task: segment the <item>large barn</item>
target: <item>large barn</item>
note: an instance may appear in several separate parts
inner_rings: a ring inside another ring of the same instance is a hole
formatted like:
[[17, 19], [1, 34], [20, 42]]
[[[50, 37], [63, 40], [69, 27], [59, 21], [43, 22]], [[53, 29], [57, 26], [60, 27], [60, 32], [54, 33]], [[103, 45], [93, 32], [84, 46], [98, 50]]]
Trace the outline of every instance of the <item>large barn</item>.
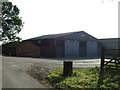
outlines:
[[83, 31], [79, 31], [81, 32], [74, 32], [58, 34], [49, 35], [45, 35], [38, 37], [29, 39], [24, 41], [18, 45], [17, 44], [16, 51], [16, 56], [34, 57], [39, 57], [56, 58], [69, 58], [73, 57], [71, 58], [88, 57], [96, 57], [100, 55], [99, 53], [100, 51], [100, 45], [97, 39], [97, 38], [94, 37], [90, 35]]

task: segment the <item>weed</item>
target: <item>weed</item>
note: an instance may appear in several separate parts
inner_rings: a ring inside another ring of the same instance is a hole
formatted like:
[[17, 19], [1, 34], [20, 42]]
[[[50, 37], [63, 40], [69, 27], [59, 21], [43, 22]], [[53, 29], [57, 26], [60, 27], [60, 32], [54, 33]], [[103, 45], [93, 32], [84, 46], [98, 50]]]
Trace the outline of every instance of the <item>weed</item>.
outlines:
[[95, 67], [93, 68], [74, 68], [73, 71], [73, 75], [71, 76], [66, 77], [62, 76], [63, 70], [62, 68], [57, 68], [49, 71], [49, 73], [48, 78], [50, 79], [50, 83], [57, 88], [120, 88], [120, 73], [114, 72], [116, 71], [108, 70], [104, 70], [101, 74], [100, 69], [100, 67]]

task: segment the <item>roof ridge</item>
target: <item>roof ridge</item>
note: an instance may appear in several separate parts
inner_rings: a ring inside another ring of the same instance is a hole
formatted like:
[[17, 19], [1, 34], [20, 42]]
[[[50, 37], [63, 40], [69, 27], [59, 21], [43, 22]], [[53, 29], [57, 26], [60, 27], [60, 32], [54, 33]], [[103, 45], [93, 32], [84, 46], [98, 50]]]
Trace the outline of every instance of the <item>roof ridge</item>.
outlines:
[[[38, 40], [41, 36], [41, 38], [46, 36], [47, 37], [54, 36], [58, 35], [62, 35], [57, 37], [59, 37], [72, 34], [76, 33], [85, 32], [83, 31], [77, 31], [75, 32], [68, 32], [64, 33], [52, 34], [48, 34], [36, 37], [28, 39], [26, 40], [32, 40], [33, 39], [34, 40], [38, 38]], [[53, 38], [54, 38], [55, 37], [53, 37]]]

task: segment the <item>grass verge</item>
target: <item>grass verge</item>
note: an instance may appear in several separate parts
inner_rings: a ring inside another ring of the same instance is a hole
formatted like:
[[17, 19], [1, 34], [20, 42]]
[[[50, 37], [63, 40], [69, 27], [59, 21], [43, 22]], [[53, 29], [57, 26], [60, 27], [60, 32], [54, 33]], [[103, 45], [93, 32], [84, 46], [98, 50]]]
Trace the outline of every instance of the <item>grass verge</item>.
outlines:
[[62, 68], [58, 68], [50, 70], [49, 69], [49, 74], [47, 75], [49, 80], [50, 80], [50, 84], [57, 88], [120, 88], [120, 71], [108, 69], [106, 69], [102, 72], [101, 72], [99, 67], [95, 67], [93, 68], [74, 68], [73, 71], [73, 75], [71, 76], [66, 77], [62, 76], [63, 69]]

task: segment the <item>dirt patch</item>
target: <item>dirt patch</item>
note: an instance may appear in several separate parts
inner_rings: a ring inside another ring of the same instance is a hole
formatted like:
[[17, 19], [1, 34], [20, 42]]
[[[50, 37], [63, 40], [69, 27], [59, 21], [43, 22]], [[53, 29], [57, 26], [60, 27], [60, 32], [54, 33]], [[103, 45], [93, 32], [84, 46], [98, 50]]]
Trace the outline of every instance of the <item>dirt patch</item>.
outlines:
[[35, 79], [39, 81], [39, 83], [43, 84], [44, 85], [49, 88], [55, 88], [49, 84], [49, 80], [47, 76], [49, 73], [48, 74], [49, 69], [47, 68], [42, 67], [37, 64], [35, 64], [31, 65], [27, 70], [27, 73]]

